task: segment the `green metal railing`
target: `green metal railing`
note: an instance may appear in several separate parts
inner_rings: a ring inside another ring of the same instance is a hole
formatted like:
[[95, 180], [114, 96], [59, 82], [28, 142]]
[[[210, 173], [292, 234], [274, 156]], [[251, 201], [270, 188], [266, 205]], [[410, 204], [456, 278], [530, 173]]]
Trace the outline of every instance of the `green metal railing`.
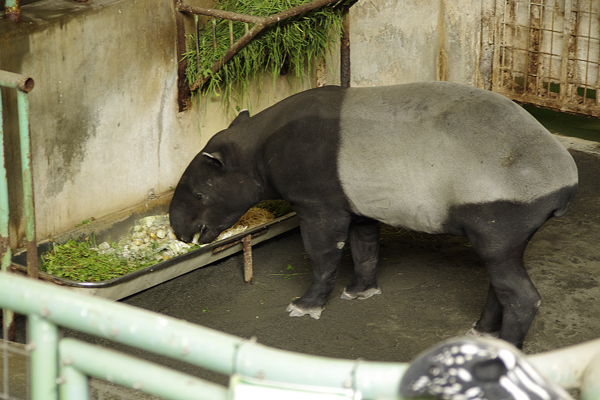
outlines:
[[[17, 89], [17, 102], [22, 176], [26, 225], [27, 249], [34, 252], [28, 258], [28, 272], [30, 276], [37, 277], [38, 273], [37, 266], [37, 244], [35, 230], [35, 216], [33, 186], [33, 176], [31, 162], [31, 147], [29, 121], [29, 108], [27, 94], [34, 88], [34, 82], [32, 78], [0, 70], [0, 86]], [[6, 271], [11, 261], [11, 254], [9, 232], [9, 203], [7, 173], [4, 152], [4, 131], [3, 110], [2, 99], [0, 94], [0, 250], [1, 270]], [[3, 331], [7, 332], [6, 336], [14, 341], [14, 315], [8, 310], [3, 310]]]
[[[301, 354], [270, 348], [257, 343], [173, 318], [100, 298], [78, 294], [61, 287], [8, 273], [0, 273], [0, 306], [29, 317], [29, 335], [31, 396], [32, 400], [84, 399], [89, 397], [87, 376], [93, 377], [168, 399], [206, 399], [217, 400], [250, 398], [243, 395], [260, 389], [260, 399], [286, 398], [285, 393], [303, 393], [302, 398], [310, 399], [313, 394], [319, 393], [320, 398], [373, 399], [399, 399], [398, 388], [408, 364], [335, 359]], [[600, 339], [568, 348], [526, 357], [549, 380], [567, 389], [580, 388], [582, 400], [600, 399]], [[232, 376], [230, 387], [225, 387], [129, 356], [72, 339], [59, 339], [58, 326], [76, 330], [166, 356], [217, 372]]]
[[[31, 147], [28, 94], [34, 88], [34, 82], [32, 78], [10, 72], [0, 71], [0, 86], [17, 89], [17, 100], [20, 147], [22, 177], [26, 228], [28, 272], [30, 276], [37, 277], [37, 247], [35, 227], [35, 217], [33, 175], [31, 157]], [[3, 269], [7, 266], [10, 258], [5, 253], [10, 251], [10, 246], [5, 246], [9, 234], [8, 229], [9, 208], [8, 199], [8, 189], [3, 146], [0, 155], [0, 187], [2, 191], [0, 195], [0, 246]], [[3, 145], [4, 141], [2, 111], [2, 102], [0, 97], [0, 138]]]

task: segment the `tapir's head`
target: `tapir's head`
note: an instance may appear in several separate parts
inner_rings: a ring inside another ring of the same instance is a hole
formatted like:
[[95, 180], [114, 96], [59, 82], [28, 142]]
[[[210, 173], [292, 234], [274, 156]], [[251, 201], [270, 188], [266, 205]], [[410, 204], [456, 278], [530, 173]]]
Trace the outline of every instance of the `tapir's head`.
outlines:
[[183, 174], [176, 188], [169, 209], [170, 223], [176, 236], [182, 241], [190, 242], [196, 233], [200, 234], [198, 243], [210, 243], [224, 230], [230, 227], [253, 205], [261, 199], [262, 187], [252, 173], [255, 169], [253, 165], [242, 165], [253, 156], [245, 153], [251, 148], [235, 141], [235, 130], [239, 129], [238, 125], [250, 116], [245, 111], [232, 122], [229, 128], [216, 134], [206, 146], [192, 161]]

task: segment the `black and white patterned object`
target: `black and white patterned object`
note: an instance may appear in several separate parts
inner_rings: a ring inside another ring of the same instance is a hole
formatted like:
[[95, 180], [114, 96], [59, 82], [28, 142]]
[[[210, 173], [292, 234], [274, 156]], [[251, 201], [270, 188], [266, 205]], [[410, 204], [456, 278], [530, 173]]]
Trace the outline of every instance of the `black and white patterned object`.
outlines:
[[538, 374], [517, 348], [506, 342], [498, 339], [478, 337], [461, 337], [442, 342], [418, 356], [411, 364], [404, 375], [400, 387], [400, 394], [407, 398], [423, 397], [447, 400], [573, 400], [562, 388], [547, 381]]

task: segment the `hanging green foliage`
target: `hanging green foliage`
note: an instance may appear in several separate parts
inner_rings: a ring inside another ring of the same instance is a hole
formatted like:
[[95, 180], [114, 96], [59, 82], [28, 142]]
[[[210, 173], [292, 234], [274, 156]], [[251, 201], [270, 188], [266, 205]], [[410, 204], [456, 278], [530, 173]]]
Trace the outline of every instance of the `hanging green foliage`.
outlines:
[[[222, 96], [223, 103], [229, 103], [233, 94], [241, 98], [248, 94], [251, 82], [259, 82], [257, 78], [266, 73], [271, 73], [274, 81], [285, 69], [290, 74], [301, 79], [310, 74], [313, 60], [324, 57], [341, 36], [342, 26], [342, 11], [340, 7], [330, 7], [316, 9], [269, 26], [212, 76], [202, 89], [210, 96]], [[187, 62], [186, 76], [190, 86], [199, 78], [211, 76], [210, 70], [214, 63], [223, 57], [230, 47], [230, 33], [233, 33], [234, 42], [241, 38], [250, 26], [242, 22], [211, 18], [200, 28], [198, 37], [194, 34], [188, 35], [187, 52], [183, 55]], [[266, 17], [309, 2], [312, 0], [219, 0], [213, 8], [256, 16]], [[216, 34], [216, 42], [213, 38], [213, 24]]]

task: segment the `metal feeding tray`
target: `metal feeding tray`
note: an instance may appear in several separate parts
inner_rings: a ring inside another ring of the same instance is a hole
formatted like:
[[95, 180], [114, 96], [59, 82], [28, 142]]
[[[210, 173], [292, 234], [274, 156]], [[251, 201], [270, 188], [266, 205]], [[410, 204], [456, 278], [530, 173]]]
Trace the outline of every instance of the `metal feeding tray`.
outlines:
[[[97, 282], [80, 282], [61, 278], [39, 271], [40, 279], [57, 284], [78, 292], [114, 300], [118, 300], [139, 292], [194, 270], [241, 251], [244, 247], [242, 240], [250, 235], [252, 246], [299, 226], [299, 218], [293, 212], [281, 217], [249, 229], [241, 233], [145, 268], [109, 280]], [[53, 242], [64, 243], [72, 239], [78, 240], [94, 235], [97, 242], [114, 241], [130, 233], [136, 221], [144, 217], [166, 213], [173, 193], [169, 193], [158, 198], [93, 221], [85, 225], [63, 233], [51, 239], [38, 242], [38, 254], [43, 254], [52, 248]], [[13, 271], [27, 273], [26, 249], [14, 254], [12, 267]], [[251, 256], [247, 250], [246, 258]], [[244, 239], [247, 245], [250, 240]]]

